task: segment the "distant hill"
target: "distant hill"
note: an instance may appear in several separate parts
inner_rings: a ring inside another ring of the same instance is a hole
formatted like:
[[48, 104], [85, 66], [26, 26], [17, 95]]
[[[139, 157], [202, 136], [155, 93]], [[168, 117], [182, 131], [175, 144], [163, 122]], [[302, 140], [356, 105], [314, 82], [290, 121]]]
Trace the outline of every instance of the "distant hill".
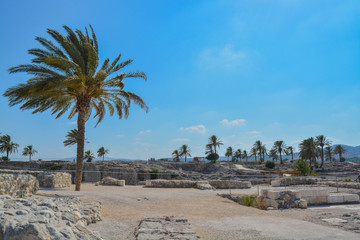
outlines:
[[[121, 158], [105, 157], [104, 160], [107, 161], [119, 160], [124, 161], [133, 161], [142, 160], [140, 159], [131, 159]], [[76, 157], [76, 156], [72, 157], [71, 157], [60, 159], [62, 161], [72, 161], [77, 158]], [[103, 159], [99, 157], [94, 159], [92, 160], [94, 161], [102, 161]]]

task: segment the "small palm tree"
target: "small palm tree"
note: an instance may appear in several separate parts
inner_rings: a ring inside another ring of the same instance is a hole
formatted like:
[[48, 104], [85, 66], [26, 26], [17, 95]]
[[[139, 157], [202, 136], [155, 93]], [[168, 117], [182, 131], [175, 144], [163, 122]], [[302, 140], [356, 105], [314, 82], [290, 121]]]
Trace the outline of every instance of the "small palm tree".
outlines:
[[251, 150], [251, 156], [254, 156], [255, 157], [255, 161], [257, 161], [257, 157], [258, 149], [256, 147], [252, 147]]
[[234, 156], [235, 157], [237, 161], [241, 160], [243, 156], [242, 151], [243, 150], [239, 149], [235, 151]]
[[228, 157], [228, 161], [230, 157], [233, 157], [233, 150], [231, 146], [229, 146], [226, 150], [225, 156]]
[[260, 158], [260, 162], [262, 159], [262, 142], [259, 140], [258, 140], [254, 143], [253, 148], [256, 149], [258, 152], [258, 154]]
[[98, 153], [98, 157], [102, 157], [104, 159], [101, 161], [105, 161], [104, 160], [105, 155], [109, 153], [109, 150], [104, 148], [105, 147], [100, 147], [97, 152]]
[[184, 146], [183, 144], [179, 150], [180, 154], [180, 156], [185, 158], [185, 163], [187, 159], [187, 157], [191, 157], [191, 152], [189, 148], [185, 143]]
[[293, 158], [294, 150], [292, 146], [288, 146], [285, 151], [286, 155], [291, 155], [292, 156], [292, 160], [293, 162]]
[[342, 145], [337, 145], [334, 149], [334, 154], [339, 154], [339, 160], [342, 161], [342, 156], [345, 152], [346, 154], [346, 149], [341, 146]]
[[97, 126], [104, 118], [108, 109], [110, 117], [115, 113], [121, 118], [129, 117], [129, 109], [132, 102], [148, 112], [148, 107], [141, 97], [132, 92], [124, 90], [125, 85], [124, 80], [128, 78], [138, 78], [147, 79], [146, 74], [142, 72], [132, 72], [128, 73], [120, 72], [134, 60], [130, 59], [119, 63], [121, 54], [112, 62], [107, 58], [100, 67], [99, 62], [99, 50], [97, 38], [91, 26], [91, 32], [78, 30], [75, 31], [65, 25], [66, 36], [53, 29], [47, 29], [48, 34], [55, 40], [57, 44], [47, 39], [40, 37], [35, 38], [44, 48], [29, 49], [28, 53], [34, 56], [31, 64], [20, 65], [9, 69], [10, 73], [23, 72], [32, 75], [27, 82], [8, 89], [3, 96], [9, 97], [9, 106], [20, 104], [20, 109], [32, 109], [34, 114], [48, 110], [58, 118], [68, 112], [70, 119], [77, 115], [78, 138], [77, 143], [77, 162], [75, 182], [75, 190], [80, 192], [84, 156], [85, 134], [85, 128], [86, 122], [94, 112], [94, 117], [98, 117]]
[[262, 145], [261, 148], [262, 156], [263, 162], [265, 159], [265, 155], [267, 155], [267, 152], [266, 145]]
[[275, 149], [271, 149], [269, 153], [270, 159], [271, 157], [273, 161], [275, 161], [279, 159], [278, 156], [277, 151]]
[[323, 166], [324, 162], [324, 146], [328, 146], [332, 143], [323, 135], [318, 135], [320, 136], [316, 136], [316, 145], [319, 146], [321, 151], [320, 152], [321, 162], [320, 169]]
[[302, 141], [299, 145], [299, 155], [301, 159], [305, 161], [308, 160], [309, 160], [310, 164], [310, 168], [312, 168], [312, 164], [313, 162], [316, 166], [316, 158], [318, 155], [318, 149], [317, 149], [315, 140], [311, 137]]
[[283, 164], [282, 157], [282, 153], [285, 153], [286, 148], [287, 148], [284, 142], [285, 141], [280, 140], [279, 141], [275, 141], [273, 147], [274, 150], [279, 154], [280, 158], [280, 164]]
[[31, 159], [32, 155], [36, 155], [34, 154], [38, 152], [38, 151], [34, 149], [32, 145], [29, 145], [23, 149], [23, 151], [22, 155], [25, 156], [29, 156], [29, 161], [31, 161]]
[[174, 162], [175, 161], [180, 161], [180, 156], [181, 158], [180, 153], [178, 150], [174, 150], [172, 154]]
[[214, 149], [214, 153], [217, 153], [216, 148], [218, 147], [219, 149], [222, 144], [223, 146], [223, 142], [215, 135], [212, 135], [209, 139], [209, 140], [208, 144], [212, 145]]
[[0, 137], [0, 152], [6, 152], [6, 157], [8, 161], [9, 159], [9, 154], [10, 154], [14, 153], [18, 151], [19, 144], [12, 142], [11, 139], [10, 135], [5, 135]]
[[244, 150], [242, 156], [242, 157], [246, 159], [247, 162], [248, 159], [248, 155], [246, 150]]
[[85, 151], [84, 158], [84, 160], [85, 158], [87, 162], [91, 162], [95, 157], [95, 155], [89, 150], [87, 151]]
[[325, 159], [328, 161], [332, 161], [333, 157], [333, 151], [331, 147], [332, 146], [326, 146], [325, 149]]

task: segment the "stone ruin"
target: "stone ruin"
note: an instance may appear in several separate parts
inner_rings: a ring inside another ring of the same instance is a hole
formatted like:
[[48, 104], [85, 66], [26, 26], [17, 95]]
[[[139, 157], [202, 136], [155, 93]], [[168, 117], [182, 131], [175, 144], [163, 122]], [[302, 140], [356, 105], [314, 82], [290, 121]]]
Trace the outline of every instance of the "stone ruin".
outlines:
[[195, 230], [193, 226], [189, 223], [185, 217], [176, 217], [172, 216], [168, 217], [169, 216], [161, 217], [153, 217], [145, 216], [139, 224], [136, 236], [136, 240], [149, 240], [153, 239], [172, 240], [176, 239], [191, 240], [196, 240], [200, 239]]
[[250, 188], [252, 184], [248, 181], [244, 181], [224, 180], [218, 180], [202, 181], [180, 180], [170, 180], [158, 179], [156, 180], [147, 180], [145, 186], [147, 187], [170, 188], [197, 188], [202, 190], [221, 189], [233, 189]]
[[39, 184], [37, 180], [34, 176], [30, 175], [20, 174], [0, 174], [0, 195], [7, 195], [17, 197], [26, 197], [30, 196], [36, 192], [39, 188]]
[[317, 178], [309, 177], [285, 177], [271, 181], [271, 186], [276, 187], [282, 186], [301, 185], [316, 185], [318, 181], [318, 179]]
[[125, 180], [121, 180], [114, 178], [110, 177], [106, 177], [104, 178], [99, 182], [95, 183], [96, 186], [101, 185], [99, 184], [104, 185], [108, 185], [121, 186], [125, 186]]

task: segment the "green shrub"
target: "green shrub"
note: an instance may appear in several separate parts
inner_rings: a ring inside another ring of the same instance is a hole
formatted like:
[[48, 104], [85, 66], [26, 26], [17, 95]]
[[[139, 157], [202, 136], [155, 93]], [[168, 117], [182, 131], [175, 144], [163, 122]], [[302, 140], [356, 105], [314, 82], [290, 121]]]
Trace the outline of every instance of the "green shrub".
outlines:
[[300, 171], [301, 175], [304, 176], [316, 176], [319, 175], [315, 173], [316, 169], [311, 170], [310, 165], [305, 161], [301, 159], [300, 159], [296, 161], [294, 169], [296, 171]]
[[150, 174], [150, 178], [154, 180], [154, 179], [158, 179], [159, 175], [159, 170], [156, 168], [152, 168]]
[[216, 153], [212, 153], [208, 155], [207, 154], [206, 159], [214, 163], [217, 163], [215, 162], [219, 159], [219, 155]]
[[345, 179], [344, 182], [351, 182], [351, 179]]
[[63, 166], [64, 165], [60, 163], [58, 164], [53, 165], [47, 168], [50, 170], [61, 170]]
[[258, 164], [262, 164], [264, 163], [260, 160], [259, 159]]
[[254, 201], [257, 196], [255, 195], [245, 195], [241, 198], [242, 199], [238, 201], [239, 204], [244, 205], [250, 207], [254, 207]]
[[266, 161], [265, 166], [267, 167], [265, 168], [273, 169], [275, 167], [275, 163], [272, 161]]
[[2, 161], [6, 161], [6, 162], [11, 160], [7, 157], [6, 156], [2, 156], [1, 159]]
[[346, 159], [342, 157], [340, 160], [340, 162], [345, 162]]

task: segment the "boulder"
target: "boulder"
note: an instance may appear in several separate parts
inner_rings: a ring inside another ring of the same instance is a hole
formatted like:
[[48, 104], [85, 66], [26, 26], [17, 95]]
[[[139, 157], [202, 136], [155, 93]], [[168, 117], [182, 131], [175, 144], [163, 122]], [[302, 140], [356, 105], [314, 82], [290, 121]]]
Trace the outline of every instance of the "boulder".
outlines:
[[45, 172], [38, 174], [37, 178], [39, 182], [40, 187], [51, 188], [61, 188], [70, 187], [71, 185], [71, 175], [68, 173], [61, 172], [53, 173], [48, 172]]
[[106, 177], [102, 179], [101, 184], [104, 185], [112, 185], [121, 186], [125, 186], [125, 180], [121, 180], [110, 177]]

